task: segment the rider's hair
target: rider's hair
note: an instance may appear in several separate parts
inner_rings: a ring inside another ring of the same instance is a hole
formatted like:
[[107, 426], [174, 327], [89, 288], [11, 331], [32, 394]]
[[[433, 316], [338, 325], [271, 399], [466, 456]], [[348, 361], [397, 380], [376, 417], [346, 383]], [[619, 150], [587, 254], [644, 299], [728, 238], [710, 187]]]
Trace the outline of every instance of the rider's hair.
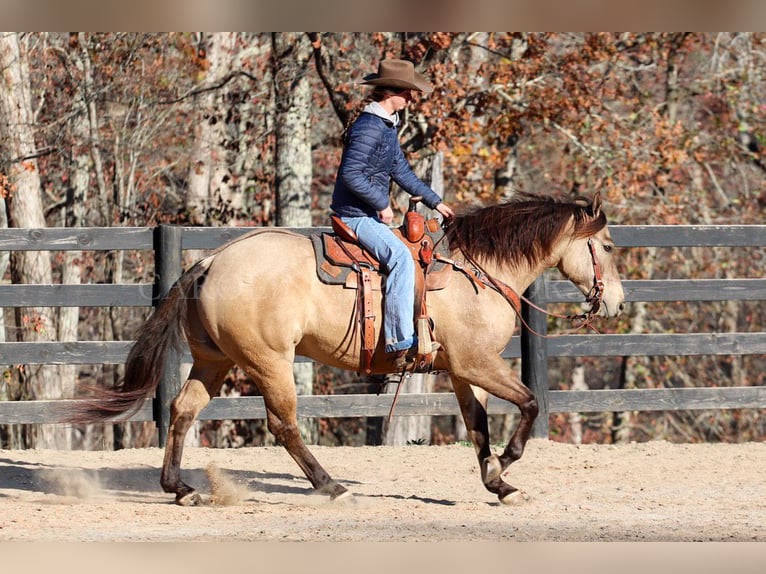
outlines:
[[341, 140], [344, 146], [346, 145], [348, 135], [350, 128], [368, 104], [372, 102], [379, 102], [401, 91], [390, 87], [382, 86], [376, 86], [356, 109], [355, 111], [351, 113], [341, 134]]

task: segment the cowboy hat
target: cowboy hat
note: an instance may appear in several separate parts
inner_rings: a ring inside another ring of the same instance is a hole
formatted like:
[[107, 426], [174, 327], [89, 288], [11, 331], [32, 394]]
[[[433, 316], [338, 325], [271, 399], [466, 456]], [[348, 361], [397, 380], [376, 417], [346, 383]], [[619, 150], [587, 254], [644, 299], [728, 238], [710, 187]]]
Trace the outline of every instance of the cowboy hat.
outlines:
[[380, 62], [378, 68], [378, 72], [364, 77], [362, 84], [394, 88], [413, 90], [428, 93], [434, 90], [432, 84], [422, 75], [415, 71], [413, 63], [407, 60], [387, 59]]

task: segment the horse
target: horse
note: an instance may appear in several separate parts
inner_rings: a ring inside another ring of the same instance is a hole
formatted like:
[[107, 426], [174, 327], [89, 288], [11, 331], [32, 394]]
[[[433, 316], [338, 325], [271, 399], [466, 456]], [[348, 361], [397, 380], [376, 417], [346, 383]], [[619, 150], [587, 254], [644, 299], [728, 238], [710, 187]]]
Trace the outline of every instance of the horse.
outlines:
[[[143, 324], [127, 359], [124, 379], [118, 385], [76, 403], [73, 422], [113, 421], [115, 416], [133, 412], [159, 385], [167, 352], [187, 342], [193, 361], [189, 376], [171, 405], [171, 415], [160, 480], [163, 491], [173, 494], [178, 505], [196, 505], [203, 501], [193, 487], [180, 480], [184, 436], [201, 410], [217, 395], [229, 370], [236, 364], [254, 381], [265, 402], [268, 429], [296, 462], [316, 491], [337, 500], [351, 493], [327, 473], [302, 440], [297, 425], [297, 400], [292, 367], [297, 354], [340, 369], [359, 370], [361, 350], [347, 343], [356, 319], [358, 302], [355, 291], [319, 281], [311, 239], [286, 228], [262, 228], [223, 245], [185, 271], [162, 302]], [[501, 355], [513, 335], [518, 309], [512, 303], [546, 269], [555, 267], [585, 295], [583, 306], [592, 316], [615, 317], [624, 309], [624, 294], [614, 258], [614, 247], [598, 192], [593, 197], [570, 200], [528, 195], [500, 204], [470, 209], [454, 217], [444, 230], [451, 261], [456, 270], [444, 288], [428, 293], [427, 306], [435, 338], [441, 345], [433, 361], [433, 370], [448, 373], [478, 460], [483, 486], [507, 505], [524, 496], [503, 478], [510, 464], [521, 458], [539, 407], [534, 396]], [[519, 422], [502, 453], [491, 451], [487, 409], [489, 394], [512, 403], [520, 410]], [[381, 332], [382, 305], [380, 292], [374, 294], [376, 353], [384, 353]]]

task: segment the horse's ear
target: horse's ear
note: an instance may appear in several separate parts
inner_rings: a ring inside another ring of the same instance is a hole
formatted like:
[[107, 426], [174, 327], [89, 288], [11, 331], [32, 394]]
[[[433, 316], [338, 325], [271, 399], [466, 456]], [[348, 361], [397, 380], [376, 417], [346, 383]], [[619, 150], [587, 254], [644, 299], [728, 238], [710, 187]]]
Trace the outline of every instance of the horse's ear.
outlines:
[[592, 206], [593, 216], [595, 217], [599, 217], [601, 210], [601, 204], [602, 206], [600, 191], [596, 191], [593, 198]]

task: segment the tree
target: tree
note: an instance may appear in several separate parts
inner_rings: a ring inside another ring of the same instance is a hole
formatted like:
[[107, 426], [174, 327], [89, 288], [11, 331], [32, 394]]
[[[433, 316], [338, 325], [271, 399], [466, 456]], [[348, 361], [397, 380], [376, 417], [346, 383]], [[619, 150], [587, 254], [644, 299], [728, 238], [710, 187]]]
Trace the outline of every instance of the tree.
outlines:
[[[275, 154], [276, 224], [280, 226], [297, 227], [308, 227], [312, 225], [311, 204], [312, 157], [311, 152], [311, 93], [308, 75], [312, 52], [308, 37], [301, 33], [272, 33], [273, 78], [275, 97], [275, 127], [276, 131]], [[302, 395], [312, 395], [314, 373], [313, 364], [306, 362], [296, 362], [293, 368], [297, 394]], [[310, 444], [317, 442], [317, 425], [315, 420], [302, 420], [298, 422], [304, 439]]]
[[[38, 150], [35, 142], [33, 105], [26, 48], [24, 44], [27, 39], [16, 33], [0, 34], [0, 67], [3, 71], [0, 87], [0, 131], [5, 142], [6, 155], [3, 160], [8, 186], [6, 201], [10, 224], [15, 227], [41, 228], [46, 226], [41, 195], [42, 188], [37, 160]], [[24, 373], [31, 398], [50, 399], [71, 397], [74, 381], [60, 378], [56, 366], [27, 366]], [[30, 252], [16, 252], [11, 263], [15, 283], [51, 284], [52, 280], [51, 260], [49, 252]], [[30, 341], [50, 341], [56, 338], [55, 316], [49, 308], [27, 308], [18, 310], [22, 327], [19, 332], [20, 339]], [[68, 448], [72, 445], [69, 426], [39, 425], [38, 435], [29, 437], [27, 445], [41, 448]]]
[[[186, 203], [190, 223], [198, 225], [207, 225], [211, 223], [212, 209], [222, 211], [222, 203], [230, 194], [229, 182], [231, 178], [226, 160], [226, 125], [222, 118], [226, 115], [225, 87], [202, 91], [194, 96], [195, 112], [195, 122], [192, 157], [188, 179]], [[217, 84], [232, 71], [237, 33], [215, 33], [211, 34], [199, 33], [197, 57], [200, 63], [201, 75], [213, 84]]]

